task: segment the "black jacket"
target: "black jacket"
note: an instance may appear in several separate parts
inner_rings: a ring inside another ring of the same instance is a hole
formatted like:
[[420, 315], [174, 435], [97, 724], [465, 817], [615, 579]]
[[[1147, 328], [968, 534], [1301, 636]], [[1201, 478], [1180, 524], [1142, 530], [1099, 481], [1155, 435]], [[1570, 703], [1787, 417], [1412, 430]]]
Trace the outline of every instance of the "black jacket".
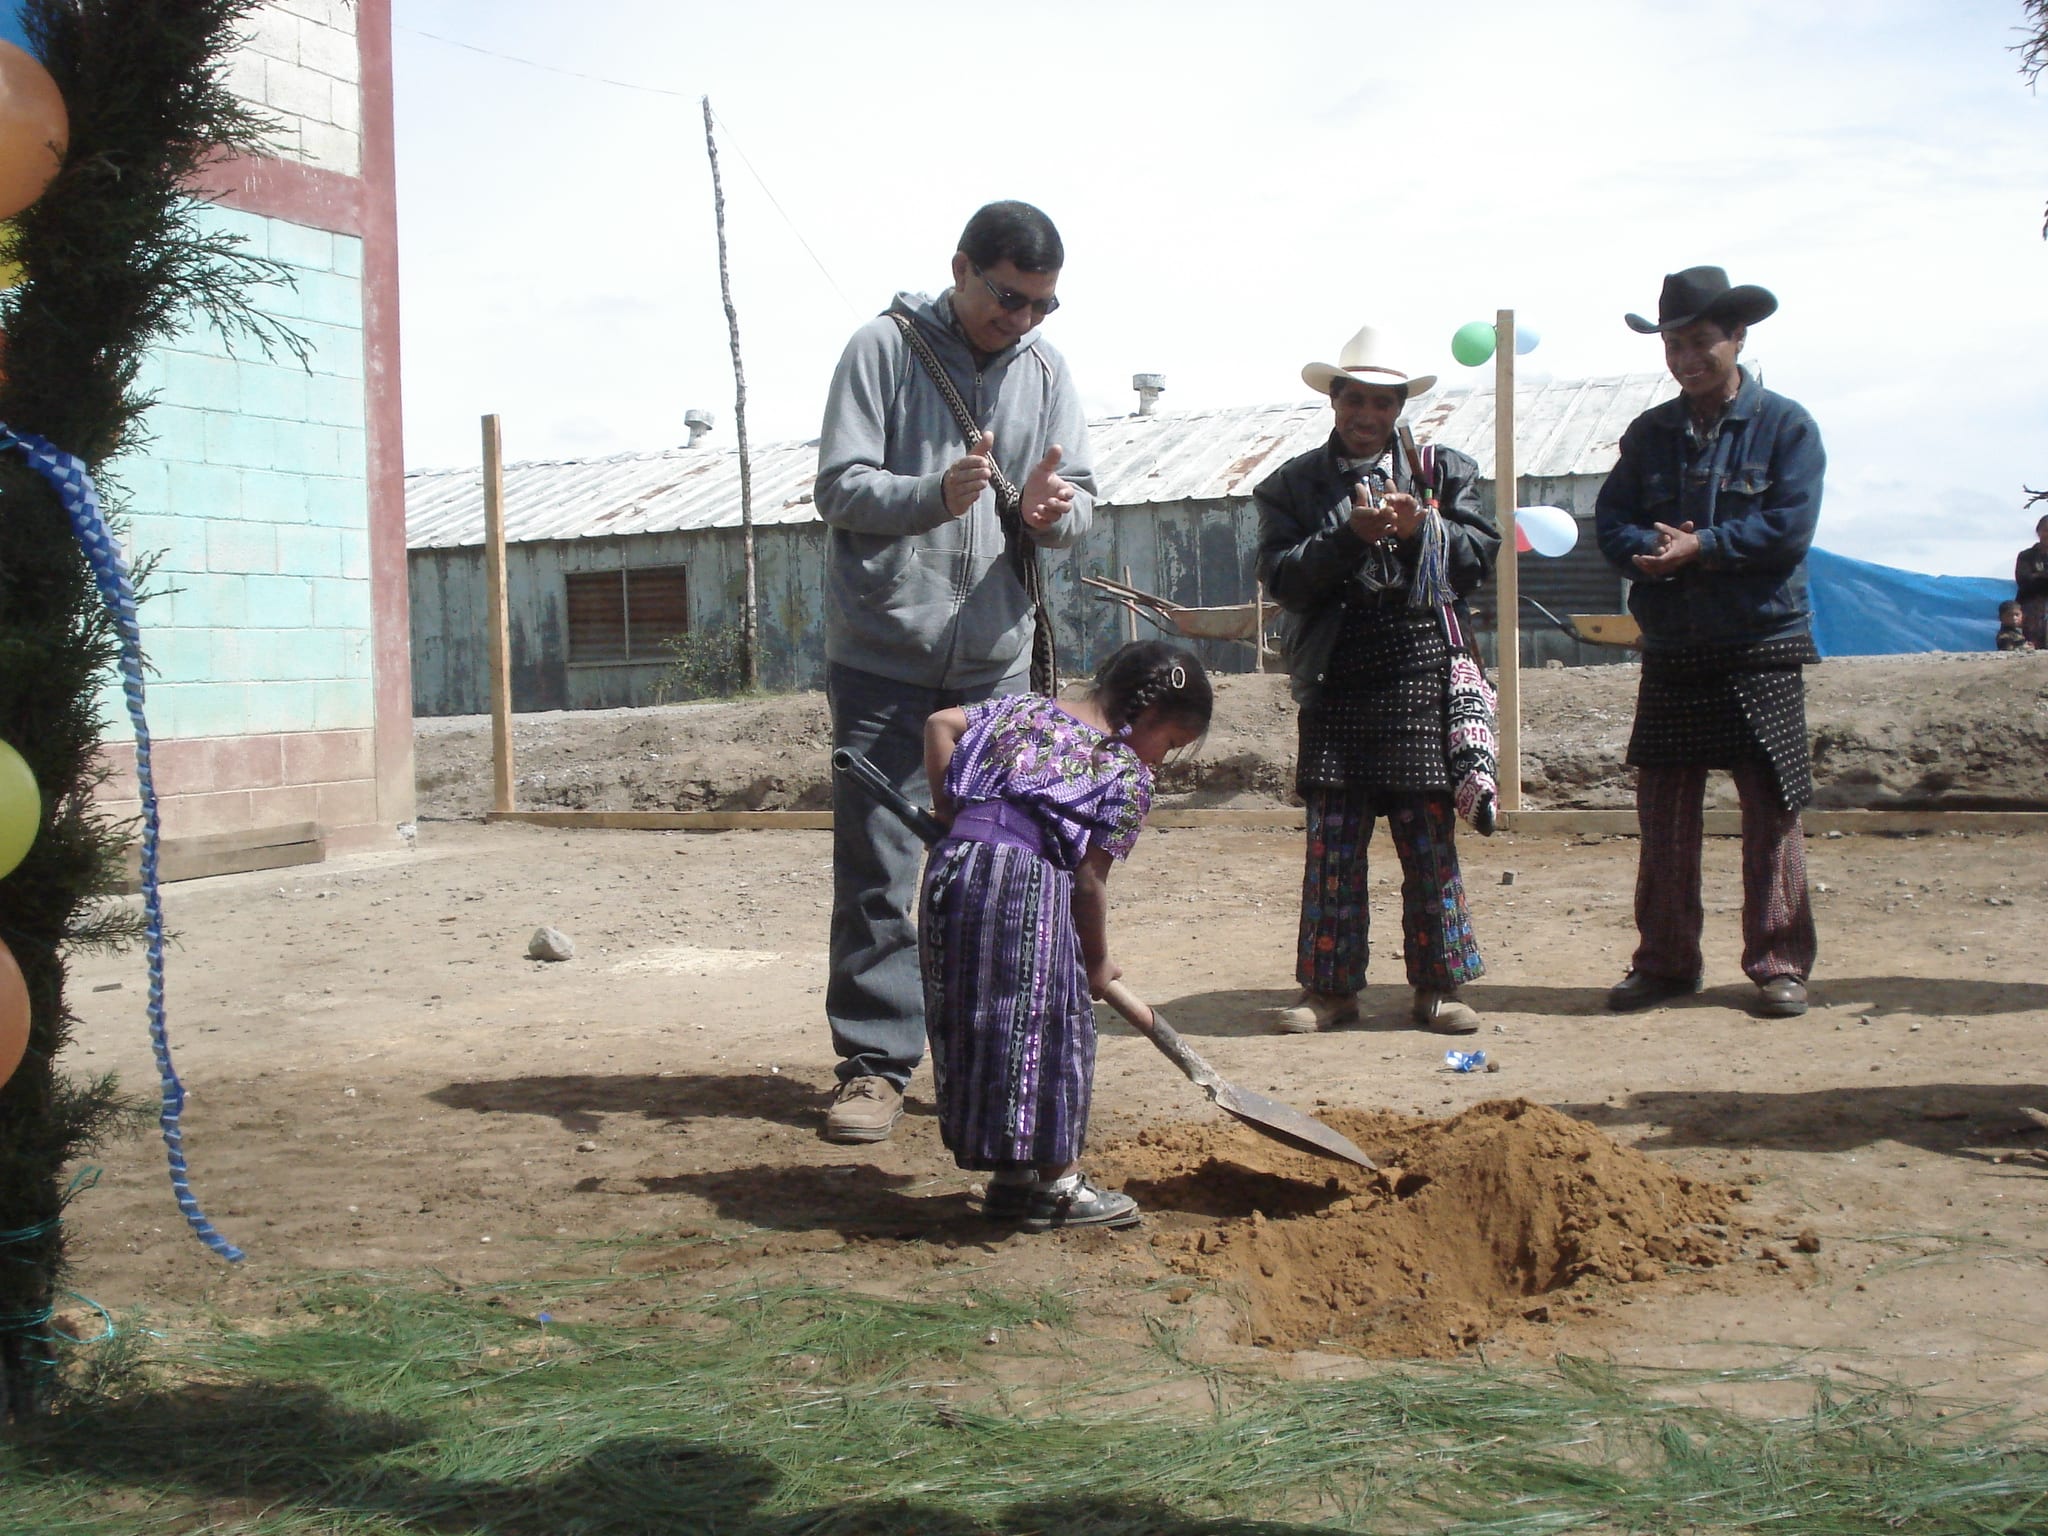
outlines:
[[[1314, 705], [1343, 621], [1344, 596], [1353, 586], [1406, 588], [1420, 545], [1419, 536], [1386, 548], [1369, 545], [1350, 527], [1352, 479], [1339, 468], [1335, 435], [1324, 446], [1291, 460], [1257, 486], [1254, 495], [1260, 518], [1258, 573], [1270, 597], [1286, 611], [1283, 635], [1294, 699], [1304, 708]], [[1433, 449], [1435, 486], [1446, 530], [1449, 576], [1460, 598], [1481, 587], [1491, 572], [1501, 541], [1497, 525], [1478, 502], [1476, 461], [1454, 449]], [[1395, 488], [1413, 493], [1414, 479], [1397, 449], [1393, 476]]]

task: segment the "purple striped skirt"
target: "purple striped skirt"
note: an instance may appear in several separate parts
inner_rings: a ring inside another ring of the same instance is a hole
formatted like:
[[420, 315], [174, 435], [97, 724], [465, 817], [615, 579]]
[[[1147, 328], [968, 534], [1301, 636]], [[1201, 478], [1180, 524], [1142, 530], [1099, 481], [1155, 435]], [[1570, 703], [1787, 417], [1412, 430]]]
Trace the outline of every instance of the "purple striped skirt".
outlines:
[[1032, 852], [1005, 844], [951, 839], [934, 849], [926, 869], [920, 905], [919, 936], [926, 1020], [944, 1143], [963, 1169], [994, 1170], [1053, 1167], [1076, 1161], [1082, 1152], [1090, 1108], [1096, 1043], [1095, 1021], [1071, 910], [1072, 876]]

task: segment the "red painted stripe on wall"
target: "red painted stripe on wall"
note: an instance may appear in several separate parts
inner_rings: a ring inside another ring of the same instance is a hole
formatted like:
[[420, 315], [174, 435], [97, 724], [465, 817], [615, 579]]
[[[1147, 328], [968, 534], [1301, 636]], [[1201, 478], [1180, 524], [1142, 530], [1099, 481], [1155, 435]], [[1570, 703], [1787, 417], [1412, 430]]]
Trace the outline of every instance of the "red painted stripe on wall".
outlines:
[[227, 155], [207, 167], [196, 180], [196, 189], [202, 196], [236, 210], [340, 234], [361, 237], [365, 231], [365, 179], [321, 167], [264, 156]]

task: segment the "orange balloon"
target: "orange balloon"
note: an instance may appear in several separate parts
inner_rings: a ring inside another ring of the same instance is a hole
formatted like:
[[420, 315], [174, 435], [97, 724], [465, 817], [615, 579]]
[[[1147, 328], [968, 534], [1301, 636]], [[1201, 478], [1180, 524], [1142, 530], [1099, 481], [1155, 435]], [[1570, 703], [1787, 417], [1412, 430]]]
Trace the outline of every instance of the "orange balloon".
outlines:
[[68, 115], [57, 84], [39, 61], [15, 44], [0, 40], [0, 219], [10, 218], [36, 201], [61, 167], [68, 140]]
[[0, 1086], [4, 1086], [18, 1067], [25, 1054], [28, 1042], [30, 1010], [29, 998], [24, 978], [10, 950], [0, 940]]

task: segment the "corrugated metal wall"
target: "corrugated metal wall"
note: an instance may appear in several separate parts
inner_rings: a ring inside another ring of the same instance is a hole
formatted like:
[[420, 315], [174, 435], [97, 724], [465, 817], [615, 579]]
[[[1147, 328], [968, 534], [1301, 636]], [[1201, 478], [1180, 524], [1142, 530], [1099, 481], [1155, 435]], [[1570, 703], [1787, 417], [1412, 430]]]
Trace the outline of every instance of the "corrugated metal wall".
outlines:
[[[675, 565], [688, 567], [692, 629], [698, 632], [738, 621], [744, 576], [741, 530], [718, 529], [510, 545], [507, 562], [514, 710], [589, 709], [658, 703], [663, 663], [572, 665], [567, 661], [563, 615], [565, 575], [574, 572]], [[1217, 607], [1252, 601], [1257, 540], [1256, 515], [1248, 498], [1099, 508], [1095, 528], [1079, 550], [1050, 553], [1047, 566], [1065, 674], [1085, 675], [1128, 636], [1126, 612], [1079, 582], [1082, 574], [1123, 580], [1183, 607]], [[483, 713], [489, 704], [482, 551], [474, 548], [427, 548], [411, 552], [415, 714], [441, 715]], [[756, 528], [757, 586], [761, 610], [763, 683], [772, 690], [821, 687], [824, 673], [823, 593], [824, 525], [811, 522]], [[1564, 506], [1582, 520], [1579, 544], [1565, 559], [1523, 558], [1521, 590], [1558, 614], [1620, 611], [1621, 584], [1592, 545], [1591, 515], [1598, 475], [1523, 481], [1522, 504]], [[1550, 627], [1525, 603], [1521, 649], [1524, 666], [1558, 659], [1574, 665], [1626, 659], [1627, 653], [1582, 645]], [[1239, 673], [1253, 669], [1248, 645], [1198, 641], [1194, 647], [1211, 670]], [[1482, 599], [1483, 624], [1491, 629], [1492, 604]], [[1160, 632], [1140, 620], [1141, 639]]]
[[[739, 621], [744, 580], [742, 533], [736, 529], [516, 544], [506, 550], [513, 707], [517, 712], [609, 708], [658, 702], [665, 661], [573, 665], [567, 658], [564, 619], [566, 578], [569, 573], [681, 565], [689, 570], [690, 624], [695, 634]], [[487, 597], [482, 551], [475, 548], [413, 550], [410, 556], [415, 715], [479, 714], [488, 711]], [[823, 667], [823, 526], [813, 523], [756, 529], [757, 586], [763, 635], [761, 679], [776, 691], [819, 686]]]

